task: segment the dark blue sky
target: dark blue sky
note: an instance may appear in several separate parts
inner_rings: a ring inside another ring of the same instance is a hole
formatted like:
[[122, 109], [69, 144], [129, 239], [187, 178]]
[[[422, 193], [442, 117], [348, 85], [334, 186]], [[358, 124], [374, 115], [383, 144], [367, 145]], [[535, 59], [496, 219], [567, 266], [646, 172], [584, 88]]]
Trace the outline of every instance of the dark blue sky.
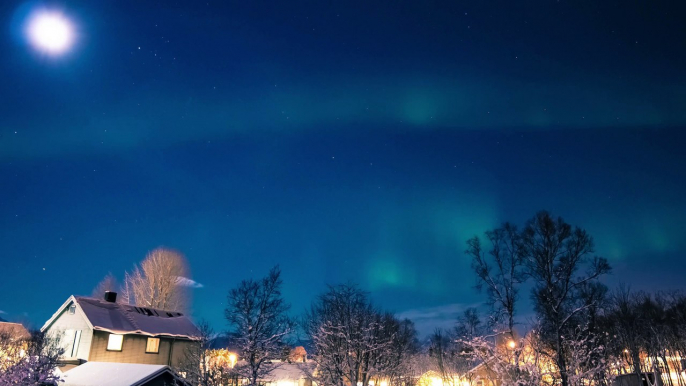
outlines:
[[[39, 326], [71, 294], [87, 294], [108, 271], [119, 277], [159, 244], [177, 248], [189, 257], [194, 279], [205, 286], [194, 291], [194, 316], [207, 318], [221, 330], [225, 293], [241, 279], [263, 275], [276, 262], [283, 267], [286, 295], [298, 313], [329, 283], [356, 281], [383, 306], [417, 319], [424, 331], [483, 299], [473, 289], [474, 279], [463, 252], [465, 239], [508, 220], [519, 223], [546, 208], [591, 231], [599, 253], [609, 258], [615, 269], [608, 283], [628, 282], [639, 288], [672, 288], [680, 286], [686, 271], [686, 154], [686, 68], [684, 11], [674, 2], [607, 1], [488, 1], [354, 2], [122, 1], [2, 2], [1, 6], [0, 169], [0, 310], [4, 319], [26, 319]], [[28, 14], [38, 7], [59, 10], [76, 25], [76, 42], [65, 55], [46, 57], [28, 44], [22, 28]]]

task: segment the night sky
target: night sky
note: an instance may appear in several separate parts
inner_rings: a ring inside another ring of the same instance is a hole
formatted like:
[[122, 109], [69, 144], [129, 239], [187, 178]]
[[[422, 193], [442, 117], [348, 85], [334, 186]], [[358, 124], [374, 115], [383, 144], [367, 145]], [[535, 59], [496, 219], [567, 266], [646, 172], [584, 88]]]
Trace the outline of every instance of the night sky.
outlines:
[[[466, 239], [509, 220], [520, 224], [543, 208], [587, 229], [595, 238], [597, 252], [609, 259], [615, 271], [606, 281], [612, 287], [623, 281], [636, 289], [680, 288], [686, 271], [686, 12], [677, 1], [320, 1], [90, 1], [0, 3], [0, 263], [0, 317], [40, 326], [70, 294], [87, 294], [108, 271], [119, 277], [158, 245], [176, 248], [188, 257], [195, 282], [193, 318], [207, 318], [217, 330], [224, 329], [223, 310], [227, 291], [242, 279], [263, 276], [272, 265], [282, 265], [285, 295], [298, 315], [327, 284], [356, 281], [382, 306], [415, 319], [424, 333], [449, 322], [462, 308], [483, 303], [464, 252]], [[49, 55], [30, 44], [25, 32], [26, 19], [39, 8], [59, 12], [73, 24], [75, 40], [65, 53]]]

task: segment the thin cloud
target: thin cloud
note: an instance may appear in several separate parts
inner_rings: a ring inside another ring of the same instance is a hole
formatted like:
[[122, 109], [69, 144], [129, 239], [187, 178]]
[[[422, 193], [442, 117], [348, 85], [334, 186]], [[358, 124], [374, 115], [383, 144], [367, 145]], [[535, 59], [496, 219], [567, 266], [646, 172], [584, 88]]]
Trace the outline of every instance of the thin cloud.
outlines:
[[431, 333], [438, 328], [444, 329], [454, 327], [458, 317], [468, 308], [479, 306], [474, 304], [453, 303], [434, 307], [412, 309], [401, 312], [396, 315], [402, 319], [406, 318], [413, 321], [417, 330], [421, 336], [425, 336]]
[[205, 286], [204, 285], [193, 280], [188, 278], [182, 277], [178, 277], [177, 280], [177, 285], [184, 287], [197, 288], [202, 288]]

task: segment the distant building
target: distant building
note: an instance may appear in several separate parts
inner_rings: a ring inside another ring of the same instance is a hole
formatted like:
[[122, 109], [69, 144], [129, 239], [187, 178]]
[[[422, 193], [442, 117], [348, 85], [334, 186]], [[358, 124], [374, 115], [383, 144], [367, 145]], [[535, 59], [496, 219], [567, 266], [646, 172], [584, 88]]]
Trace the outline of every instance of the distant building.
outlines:
[[60, 337], [65, 350], [64, 359], [74, 364], [89, 362], [108, 362], [162, 365], [175, 367], [181, 364], [185, 358], [186, 349], [198, 343], [199, 331], [189, 318], [176, 311], [169, 311], [116, 303], [116, 292], [106, 292], [104, 299], [85, 297], [71, 296], [42, 327], [40, 331]]
[[309, 376], [314, 370], [314, 364], [301, 362], [299, 363], [280, 363], [276, 362], [275, 367], [269, 374], [260, 379], [260, 383], [263, 383], [267, 386], [313, 386], [313, 383]]
[[2, 321], [4, 322], [0, 322], [0, 336], [6, 337], [10, 339], [18, 341], [28, 339], [32, 336], [27, 329], [21, 324], [17, 323], [6, 322]]
[[31, 337], [31, 333], [20, 323], [0, 322], [0, 371], [2, 371], [3, 365], [14, 363], [24, 356], [24, 353], [27, 348], [28, 341]]
[[[312, 386], [317, 385], [310, 379], [315, 371], [315, 362], [308, 361], [307, 352], [303, 346], [287, 347], [283, 353], [282, 358], [271, 360], [269, 365], [273, 367], [272, 371], [258, 380], [259, 384], [265, 386]], [[232, 332], [215, 337], [210, 343], [209, 365], [227, 369], [228, 377], [224, 385], [238, 386], [247, 384], [248, 380], [240, 377], [236, 372], [232, 374], [231, 370], [236, 366], [245, 366], [246, 362], [242, 357], [243, 353], [238, 343], [239, 337]]]
[[[454, 373], [450, 374], [441, 374], [440, 372], [432, 370], [427, 371], [420, 376], [416, 383], [417, 386], [497, 386], [499, 383], [494, 372], [490, 370], [487, 364], [482, 363], [463, 374]], [[380, 386], [385, 386], [383, 381]]]

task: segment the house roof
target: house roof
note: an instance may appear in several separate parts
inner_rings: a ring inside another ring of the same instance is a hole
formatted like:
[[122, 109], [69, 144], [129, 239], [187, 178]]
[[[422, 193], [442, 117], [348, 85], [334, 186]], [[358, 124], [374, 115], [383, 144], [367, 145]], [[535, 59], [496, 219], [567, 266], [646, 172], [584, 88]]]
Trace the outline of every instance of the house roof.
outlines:
[[0, 334], [6, 334], [15, 339], [25, 339], [30, 337], [30, 333], [23, 325], [18, 323], [4, 322], [0, 322]]
[[160, 365], [137, 364], [127, 363], [103, 362], [88, 362], [65, 372], [61, 376], [65, 383], [58, 383], [62, 386], [137, 386], [142, 385], [166, 373], [175, 378], [180, 380], [176, 374], [172, 372], [168, 366]]
[[261, 379], [264, 381], [276, 381], [289, 380], [296, 381], [304, 378], [308, 378], [308, 373], [311, 374], [314, 370], [314, 363], [287, 363], [275, 363], [276, 367]]
[[200, 335], [199, 331], [189, 318], [179, 312], [162, 310], [145, 307], [109, 302], [97, 298], [71, 296], [46, 323], [41, 330], [45, 330], [57, 319], [64, 309], [73, 303], [82, 311], [93, 330], [102, 331], [118, 334], [137, 334], [149, 336], [168, 336], [196, 340]]

